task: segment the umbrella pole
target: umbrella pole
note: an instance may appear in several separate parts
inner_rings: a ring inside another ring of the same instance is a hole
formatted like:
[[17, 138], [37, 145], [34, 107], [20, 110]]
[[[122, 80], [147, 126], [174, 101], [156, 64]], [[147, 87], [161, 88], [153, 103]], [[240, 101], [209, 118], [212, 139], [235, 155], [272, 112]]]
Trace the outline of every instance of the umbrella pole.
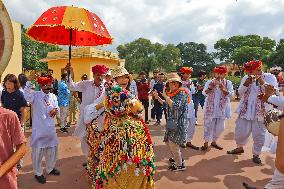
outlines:
[[[71, 57], [72, 47], [71, 49], [72, 41], [72, 29], [70, 29], [70, 38], [69, 51], [69, 55], [68, 66], [71, 66]], [[67, 72], [68, 74], [68, 83], [69, 81], [70, 73], [71, 73], [69, 68]]]

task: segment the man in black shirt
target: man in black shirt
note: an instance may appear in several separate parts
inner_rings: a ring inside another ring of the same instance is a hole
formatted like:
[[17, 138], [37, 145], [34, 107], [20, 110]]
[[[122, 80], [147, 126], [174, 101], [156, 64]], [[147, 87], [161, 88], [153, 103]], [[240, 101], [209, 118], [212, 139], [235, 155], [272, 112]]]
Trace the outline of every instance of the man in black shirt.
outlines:
[[[162, 73], [161, 72], [158, 76], [158, 82], [154, 85], [153, 90], [158, 92], [159, 96], [159, 97], [163, 99], [162, 92], [163, 94], [163, 90], [165, 86], [164, 83], [165, 75]], [[155, 125], [160, 125], [161, 121], [159, 120], [162, 118], [163, 110], [163, 105], [156, 99], [154, 99], [154, 109], [153, 107], [155, 114], [156, 112], [156, 119], [157, 121]]]
[[197, 113], [199, 104], [200, 104], [202, 108], [202, 110], [205, 102], [205, 97], [202, 93], [206, 81], [205, 80], [206, 76], [206, 72], [202, 70], [198, 72], [198, 79], [193, 81], [193, 83], [195, 88], [195, 92], [196, 93], [192, 94], [192, 98], [194, 105], [196, 121], [196, 126], [197, 124]]

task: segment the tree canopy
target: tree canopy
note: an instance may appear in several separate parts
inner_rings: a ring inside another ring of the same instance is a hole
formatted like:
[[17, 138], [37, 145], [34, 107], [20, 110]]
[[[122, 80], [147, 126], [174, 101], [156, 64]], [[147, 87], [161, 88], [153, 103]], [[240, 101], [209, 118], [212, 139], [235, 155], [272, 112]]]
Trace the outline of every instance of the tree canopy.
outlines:
[[268, 66], [271, 67], [275, 66], [279, 66], [283, 67], [284, 65], [284, 39], [280, 39], [280, 40], [277, 45], [275, 51], [271, 53], [271, 55], [268, 60]]
[[177, 46], [178, 49], [179, 47], [180, 53], [182, 66], [186, 66], [194, 68], [192, 69], [194, 70], [200, 70], [211, 71], [215, 64], [214, 60], [211, 54], [207, 52], [207, 48], [205, 44], [192, 42], [188, 42], [186, 43], [179, 43]]
[[140, 38], [124, 45], [119, 45], [117, 49], [120, 58], [125, 59], [125, 65], [128, 70], [136, 72], [145, 71], [148, 73], [155, 69], [159, 69], [165, 71], [170, 71], [175, 70], [180, 64], [180, 53], [179, 49], [174, 46], [173, 44], [169, 44], [165, 45], [158, 43], [153, 44], [149, 39]]
[[268, 58], [271, 54], [273, 51], [276, 44], [275, 40], [271, 39], [267, 37], [263, 37], [263, 38], [257, 35], [248, 35], [244, 36], [238, 35], [239, 36], [234, 36], [227, 39], [221, 39], [216, 42], [214, 46], [216, 52], [214, 53], [216, 58], [220, 59], [221, 61], [225, 61], [232, 62], [238, 65], [241, 65], [246, 62], [253, 59], [262, 59], [266, 64], [268, 59]]

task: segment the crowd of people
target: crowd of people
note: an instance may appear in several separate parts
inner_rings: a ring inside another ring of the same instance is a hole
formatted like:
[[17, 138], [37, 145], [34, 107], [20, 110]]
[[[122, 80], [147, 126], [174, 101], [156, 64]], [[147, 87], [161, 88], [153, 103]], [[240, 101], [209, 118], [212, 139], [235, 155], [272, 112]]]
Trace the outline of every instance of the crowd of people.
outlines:
[[[59, 125], [61, 132], [68, 133], [68, 127], [76, 121], [76, 127], [73, 135], [80, 138], [82, 151], [88, 160], [83, 165], [87, 171], [90, 183], [92, 188], [134, 188], [147, 189], [154, 188], [154, 176], [155, 170], [154, 149], [148, 126], [150, 122], [155, 122], [154, 126], [160, 127], [163, 114], [166, 121], [164, 139], [170, 153], [168, 170], [173, 171], [184, 171], [186, 167], [181, 148], [190, 148], [207, 152], [210, 148], [224, 150], [218, 140], [225, 128], [225, 120], [232, 116], [231, 100], [235, 94], [232, 82], [226, 78], [228, 71], [226, 66], [216, 66], [213, 70], [214, 76], [206, 80], [207, 75], [205, 71], [199, 70], [197, 79], [191, 80], [192, 68], [182, 67], [178, 72], [164, 73], [158, 70], [154, 70], [152, 79], [148, 79], [147, 73], [142, 71], [139, 75], [137, 80], [133, 80], [133, 73], [129, 72], [123, 67], [119, 66], [111, 71], [105, 65], [97, 65], [92, 68], [93, 79], [89, 80], [87, 75], [83, 74], [80, 82], [74, 82], [73, 68], [68, 64], [62, 71], [61, 80], [58, 81], [52, 77], [53, 70], [48, 70], [47, 74], [38, 75], [33, 72], [28, 77], [21, 73], [18, 78], [12, 74], [5, 75], [1, 97], [0, 120], [0, 188], [17, 189], [16, 173], [15, 164], [19, 170], [23, 164], [22, 159], [27, 150], [26, 141], [24, 134], [26, 111], [27, 106], [32, 106], [32, 133], [30, 141], [33, 172], [37, 181], [42, 184], [46, 183], [42, 165], [43, 157], [46, 161], [46, 174], [60, 176], [60, 172], [56, 167], [59, 141], [56, 130], [56, 121]], [[246, 75], [242, 78], [238, 91], [240, 99], [237, 111], [238, 117], [236, 121], [235, 134], [236, 148], [229, 150], [226, 154], [242, 154], [249, 137], [253, 137], [252, 161], [257, 164], [262, 164], [260, 156], [268, 132], [265, 128], [264, 119], [268, 111], [276, 107], [282, 110], [284, 106], [284, 98], [279, 95], [283, 80], [281, 76], [279, 67], [271, 69], [271, 73], [264, 73], [261, 61], [254, 60], [245, 63], [244, 68]], [[284, 140], [281, 133], [284, 129], [284, 122], [281, 117], [281, 122], [275, 163], [276, 167], [273, 179], [264, 187], [268, 189], [284, 188], [284, 167], [283, 158]], [[204, 145], [199, 147], [191, 143], [194, 137], [199, 105], [203, 110]], [[78, 121], [76, 114], [77, 106], [79, 110]], [[245, 188], [254, 188], [245, 183]]]

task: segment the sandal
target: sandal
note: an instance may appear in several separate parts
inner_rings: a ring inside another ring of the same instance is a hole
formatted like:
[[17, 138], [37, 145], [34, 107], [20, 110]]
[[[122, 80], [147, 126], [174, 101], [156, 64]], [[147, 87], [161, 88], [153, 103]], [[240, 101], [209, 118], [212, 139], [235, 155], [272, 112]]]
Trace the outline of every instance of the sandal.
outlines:
[[222, 147], [215, 143], [211, 143], [211, 146], [219, 150], [223, 150], [223, 147]]
[[195, 150], [199, 150], [199, 147], [196, 146], [188, 142], [186, 145], [186, 147], [187, 147], [191, 148]]
[[253, 155], [252, 161], [257, 164], [261, 164], [262, 162], [258, 155]]
[[203, 151], [207, 151], [208, 150], [208, 146], [202, 146], [201, 149]]
[[227, 154], [230, 154], [235, 155], [244, 153], [244, 150], [242, 149], [237, 148], [230, 151], [227, 151]]

